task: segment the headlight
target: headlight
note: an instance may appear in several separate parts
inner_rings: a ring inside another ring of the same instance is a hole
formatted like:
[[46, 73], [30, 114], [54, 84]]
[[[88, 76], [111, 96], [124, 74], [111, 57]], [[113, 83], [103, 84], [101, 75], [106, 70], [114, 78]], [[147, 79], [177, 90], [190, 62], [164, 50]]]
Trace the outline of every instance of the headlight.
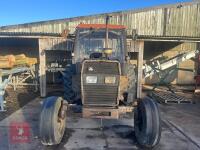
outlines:
[[105, 76], [105, 83], [108, 84], [114, 84], [116, 81], [116, 77], [107, 76], [106, 78]]
[[97, 76], [87, 76], [86, 79], [86, 83], [97, 83]]

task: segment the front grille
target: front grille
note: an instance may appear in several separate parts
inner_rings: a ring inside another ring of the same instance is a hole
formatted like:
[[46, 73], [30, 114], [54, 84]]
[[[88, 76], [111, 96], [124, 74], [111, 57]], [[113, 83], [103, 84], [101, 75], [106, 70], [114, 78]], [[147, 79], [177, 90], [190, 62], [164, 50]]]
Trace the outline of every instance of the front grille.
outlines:
[[[95, 60], [88, 61], [90, 60], [83, 62], [82, 78], [82, 92], [83, 104], [86, 105], [95, 105], [116, 106], [118, 103], [117, 99], [118, 97], [118, 89], [119, 83], [120, 69], [119, 71], [120, 64], [116, 61], [93, 61]], [[96, 76], [97, 76], [97, 83], [94, 83], [90, 84], [86, 83], [86, 77], [91, 75]], [[106, 84], [104, 79], [105, 79], [106, 76], [112, 76], [116, 77], [116, 83], [114, 84]]]
[[[89, 62], [85, 63], [83, 70], [84, 74], [92, 74], [90, 73], [95, 74], [112, 74], [117, 75], [119, 74], [119, 70], [118, 66], [119, 67], [117, 62], [109, 62], [95, 61], [91, 61], [93, 62]], [[94, 70], [92, 71], [88, 70], [91, 68]]]
[[87, 105], [106, 105], [113, 106], [117, 104], [118, 88], [118, 86], [114, 86], [98, 85], [85, 85], [83, 90], [84, 94], [84, 104]]

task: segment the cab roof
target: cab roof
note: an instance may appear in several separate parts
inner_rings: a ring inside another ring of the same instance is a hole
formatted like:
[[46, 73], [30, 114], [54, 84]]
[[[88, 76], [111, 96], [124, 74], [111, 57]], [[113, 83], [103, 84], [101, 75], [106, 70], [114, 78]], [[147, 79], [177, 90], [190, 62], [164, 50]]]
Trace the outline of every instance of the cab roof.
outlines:
[[[79, 28], [83, 28], [87, 29], [91, 28], [98, 29], [105, 29], [106, 28], [106, 24], [80, 24], [76, 27]], [[122, 25], [117, 25], [109, 24], [107, 25], [109, 29], [126, 29], [126, 27]]]

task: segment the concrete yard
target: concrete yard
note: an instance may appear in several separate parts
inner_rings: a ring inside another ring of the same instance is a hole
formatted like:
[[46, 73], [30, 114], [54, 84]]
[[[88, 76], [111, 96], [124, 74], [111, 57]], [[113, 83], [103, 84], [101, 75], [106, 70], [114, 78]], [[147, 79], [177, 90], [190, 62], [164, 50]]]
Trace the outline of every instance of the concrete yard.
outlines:
[[[73, 115], [72, 111], [68, 111], [67, 122], [67, 128], [63, 139], [61, 144], [56, 146], [50, 146], [46, 147], [41, 144], [39, 140], [38, 129], [38, 124], [39, 116], [41, 105], [41, 98], [37, 98], [26, 105], [0, 122], [0, 149], [3, 150], [9, 149], [10, 150], [23, 150], [28, 149], [32, 150], [41, 149], [50, 150], [48, 149], [75, 150], [101, 150], [108, 149], [119, 150], [134, 149], [132, 150], [142, 149], [138, 145], [135, 139], [133, 127], [133, 115], [128, 115], [121, 119], [117, 120], [103, 120], [103, 125], [101, 129], [101, 121], [96, 119], [89, 119], [81, 118], [81, 114], [75, 113]], [[156, 149], [161, 150], [196, 150], [200, 149], [200, 108], [200, 102], [197, 101], [196, 104], [178, 104], [164, 105], [159, 104], [161, 112], [162, 122], [162, 135], [160, 143]], [[28, 133], [30, 130], [30, 135], [26, 134], [30, 139], [29, 141], [13, 142], [11, 138], [12, 134], [11, 132], [13, 125], [19, 123], [28, 123], [30, 127], [27, 128]], [[199, 99], [196, 96], [195, 99]]]

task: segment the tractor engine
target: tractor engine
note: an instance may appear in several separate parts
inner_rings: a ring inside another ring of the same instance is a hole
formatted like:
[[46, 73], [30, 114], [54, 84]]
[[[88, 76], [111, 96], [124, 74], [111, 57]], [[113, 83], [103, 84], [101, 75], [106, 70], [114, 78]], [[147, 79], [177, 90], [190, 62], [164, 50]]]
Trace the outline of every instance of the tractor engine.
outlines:
[[121, 72], [120, 64], [118, 61], [106, 60], [85, 60], [83, 63], [82, 67], [81, 76], [81, 84], [82, 102], [84, 106], [107, 106], [105, 107], [112, 106], [117, 106], [119, 102], [119, 84]]

